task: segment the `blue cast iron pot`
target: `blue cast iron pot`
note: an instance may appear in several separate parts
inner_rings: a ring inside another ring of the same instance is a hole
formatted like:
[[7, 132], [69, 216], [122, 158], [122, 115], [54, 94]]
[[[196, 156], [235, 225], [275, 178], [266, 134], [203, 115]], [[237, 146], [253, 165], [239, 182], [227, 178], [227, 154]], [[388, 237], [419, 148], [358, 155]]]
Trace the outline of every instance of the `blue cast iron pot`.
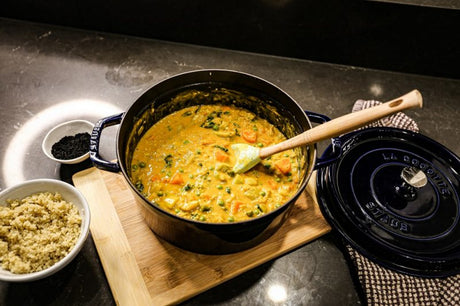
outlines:
[[[283, 205], [274, 211], [248, 221], [229, 223], [209, 223], [181, 218], [163, 210], [146, 199], [136, 188], [130, 178], [130, 167], [133, 151], [138, 141], [147, 130], [160, 119], [175, 111], [188, 106], [213, 102], [207, 95], [192, 99], [177, 99], [185, 91], [192, 89], [208, 92], [223, 88], [226, 94], [218, 103], [228, 103], [247, 108], [276, 126], [289, 138], [312, 127], [310, 120], [319, 123], [330, 120], [324, 116], [304, 111], [291, 97], [278, 87], [258, 77], [244, 73], [226, 70], [199, 70], [176, 75], [155, 85], [140, 96], [126, 112], [99, 120], [95, 126], [91, 138], [90, 157], [94, 165], [103, 170], [122, 173], [132, 192], [146, 222], [155, 234], [174, 245], [191, 251], [208, 254], [222, 254], [240, 251], [255, 246], [270, 237], [283, 223], [288, 217], [289, 212], [299, 196], [304, 190], [312, 172], [315, 168], [331, 162], [316, 159], [316, 145], [299, 148], [301, 157], [298, 161], [301, 174], [297, 192]], [[102, 131], [106, 127], [119, 124], [116, 146], [117, 162], [105, 161], [99, 154], [99, 144]], [[250, 103], [240, 102], [248, 99], [239, 99], [240, 95], [252, 97]]]

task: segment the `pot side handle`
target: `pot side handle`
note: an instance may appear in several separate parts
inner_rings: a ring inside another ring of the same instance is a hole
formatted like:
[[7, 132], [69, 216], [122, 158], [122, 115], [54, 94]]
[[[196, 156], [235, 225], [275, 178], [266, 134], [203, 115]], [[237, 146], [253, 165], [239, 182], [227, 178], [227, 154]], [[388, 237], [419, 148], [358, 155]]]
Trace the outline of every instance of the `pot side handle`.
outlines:
[[[341, 142], [339, 137], [331, 138], [332, 154], [325, 156], [324, 155], [321, 157], [316, 159], [315, 163], [314, 170], [324, 167], [336, 162], [342, 155]], [[309, 111], [304, 110], [309, 120], [315, 123], [321, 124], [331, 120], [328, 116], [321, 114]]]
[[94, 166], [99, 169], [108, 171], [113, 172], [119, 172], [122, 170], [117, 162], [110, 162], [103, 159], [102, 158], [99, 153], [99, 147], [101, 134], [103, 129], [110, 126], [115, 125], [120, 123], [125, 113], [121, 113], [116, 115], [110, 116], [99, 120], [95, 125], [92, 132], [90, 140], [90, 158]]

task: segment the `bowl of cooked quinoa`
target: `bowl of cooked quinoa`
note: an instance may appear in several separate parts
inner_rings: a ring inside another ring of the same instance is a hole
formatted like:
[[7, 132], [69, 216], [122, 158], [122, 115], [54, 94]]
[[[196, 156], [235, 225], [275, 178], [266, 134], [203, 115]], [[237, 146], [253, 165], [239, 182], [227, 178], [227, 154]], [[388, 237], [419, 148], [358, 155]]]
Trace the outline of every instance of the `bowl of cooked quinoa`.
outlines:
[[36, 280], [49, 276], [60, 270], [73, 260], [82, 248], [89, 233], [90, 215], [89, 207], [85, 198], [76, 188], [69, 184], [58, 180], [50, 179], [36, 179], [21, 183], [0, 192], [0, 280], [14, 282], [24, 282]]

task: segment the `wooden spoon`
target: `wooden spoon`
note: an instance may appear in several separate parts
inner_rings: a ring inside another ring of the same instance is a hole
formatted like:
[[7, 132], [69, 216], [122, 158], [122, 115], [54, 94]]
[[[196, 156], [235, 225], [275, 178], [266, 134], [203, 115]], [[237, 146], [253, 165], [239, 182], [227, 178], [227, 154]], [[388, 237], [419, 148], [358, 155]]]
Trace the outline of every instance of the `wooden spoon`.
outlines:
[[400, 97], [382, 104], [345, 115], [332, 120], [308, 130], [294, 137], [272, 146], [260, 148], [245, 143], [234, 144], [231, 146], [236, 156], [236, 163], [232, 170], [236, 173], [242, 173], [247, 171], [256, 165], [263, 159], [274, 154], [296, 147], [311, 144], [328, 138], [335, 137], [364, 126], [372, 122], [400, 111], [414, 107], [422, 107], [423, 101], [421, 94], [418, 90], [414, 90]]

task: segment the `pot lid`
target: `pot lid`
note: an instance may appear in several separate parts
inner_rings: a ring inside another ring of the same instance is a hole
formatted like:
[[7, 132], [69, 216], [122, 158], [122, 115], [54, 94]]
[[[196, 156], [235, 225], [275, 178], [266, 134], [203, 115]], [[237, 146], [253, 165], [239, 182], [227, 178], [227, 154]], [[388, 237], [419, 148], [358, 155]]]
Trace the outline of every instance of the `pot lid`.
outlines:
[[[396, 271], [417, 276], [436, 277], [452, 275], [460, 272], [459, 176], [460, 160], [456, 155], [440, 144], [429, 138], [420, 134], [395, 128], [368, 128], [339, 137], [340, 156], [337, 162], [319, 169], [317, 178], [318, 200], [323, 214], [331, 225], [354, 247], [371, 260]], [[336, 146], [327, 147], [323, 157], [332, 156]]]

